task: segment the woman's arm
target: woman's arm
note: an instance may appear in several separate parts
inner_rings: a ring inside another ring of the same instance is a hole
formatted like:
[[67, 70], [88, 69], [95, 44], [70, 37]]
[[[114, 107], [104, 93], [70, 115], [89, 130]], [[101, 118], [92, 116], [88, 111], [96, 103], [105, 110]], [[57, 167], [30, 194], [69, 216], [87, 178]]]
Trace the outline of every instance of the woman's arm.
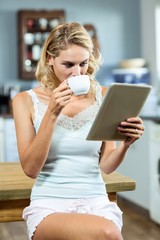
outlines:
[[[117, 169], [117, 167], [121, 164], [125, 157], [128, 149], [130, 145], [140, 138], [143, 133], [144, 129], [143, 123], [142, 119], [138, 117], [133, 117], [135, 118], [130, 118], [123, 122], [122, 121], [118, 127], [118, 129], [119, 133], [125, 136], [126, 136], [126, 140], [122, 141], [119, 145], [120, 146], [116, 147], [116, 143], [113, 141], [109, 141], [103, 142], [101, 149], [100, 164], [101, 170], [108, 174], [112, 172]], [[103, 96], [105, 94], [107, 89], [104, 87], [102, 87], [102, 92]]]
[[47, 158], [49, 152], [51, 140], [56, 122], [56, 120], [63, 107], [70, 101], [71, 92], [68, 88], [68, 86], [60, 85], [52, 94], [51, 99], [47, 110], [44, 116], [37, 134], [36, 135], [35, 130], [33, 124], [34, 114], [32, 101], [30, 96], [25, 92], [18, 94], [13, 100], [13, 112], [16, 129], [17, 141], [19, 155], [22, 167], [25, 173], [32, 178], [36, 178], [38, 174], [41, 170]]
[[113, 172], [122, 162], [124, 159], [126, 155], [126, 153], [130, 145], [140, 138], [143, 133], [144, 129], [143, 122], [140, 117], [134, 117], [136, 118], [131, 118], [126, 120], [126, 121], [120, 123], [120, 125], [118, 128], [119, 132], [123, 135], [126, 136], [126, 140], [122, 141], [117, 148], [115, 145], [115, 142], [110, 141], [102, 143], [100, 162], [101, 170], [108, 174], [109, 173]]
[[37, 135], [36, 136], [35, 130], [33, 125], [32, 116], [30, 109], [29, 96], [25, 96], [28, 94], [26, 93], [19, 93], [13, 100], [13, 112], [16, 129], [17, 140], [19, 155], [21, 163], [23, 169], [26, 174], [27, 175], [33, 178], [35, 178], [43, 166], [48, 154], [50, 143], [50, 141], [54, 127], [55, 123], [55, 119], [50, 116], [49, 111], [46, 113], [43, 120]]

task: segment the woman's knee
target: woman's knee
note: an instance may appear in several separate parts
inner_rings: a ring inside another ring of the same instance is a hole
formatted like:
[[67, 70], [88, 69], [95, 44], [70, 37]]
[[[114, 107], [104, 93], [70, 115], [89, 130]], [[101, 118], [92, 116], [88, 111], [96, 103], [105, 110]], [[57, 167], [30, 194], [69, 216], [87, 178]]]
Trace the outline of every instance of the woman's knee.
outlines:
[[105, 226], [102, 226], [101, 233], [103, 235], [103, 239], [106, 240], [123, 240], [122, 234], [121, 233], [114, 223], [112, 221], [111, 224], [107, 224], [107, 226], [103, 225]]

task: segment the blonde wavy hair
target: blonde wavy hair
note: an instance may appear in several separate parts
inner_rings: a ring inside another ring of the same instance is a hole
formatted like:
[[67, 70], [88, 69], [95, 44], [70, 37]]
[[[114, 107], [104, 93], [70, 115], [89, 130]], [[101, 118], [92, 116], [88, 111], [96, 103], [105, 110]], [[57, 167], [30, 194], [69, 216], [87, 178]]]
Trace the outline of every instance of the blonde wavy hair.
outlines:
[[99, 49], [95, 49], [93, 43], [89, 34], [86, 30], [81, 24], [74, 22], [69, 22], [71, 23], [66, 23], [60, 24], [50, 32], [50, 33], [43, 45], [40, 59], [37, 66], [36, 72], [35, 74], [37, 79], [43, 86], [52, 90], [56, 88], [60, 83], [59, 79], [55, 76], [54, 68], [48, 64], [48, 61], [49, 55], [53, 56], [55, 58], [59, 56], [61, 52], [62, 51], [67, 49], [69, 45], [77, 45], [82, 47], [88, 50], [89, 54], [89, 63], [87, 71], [87, 73], [85, 74], [89, 75], [91, 82], [93, 81], [94, 83], [94, 76], [96, 72], [99, 68], [101, 61], [101, 55], [98, 50]]

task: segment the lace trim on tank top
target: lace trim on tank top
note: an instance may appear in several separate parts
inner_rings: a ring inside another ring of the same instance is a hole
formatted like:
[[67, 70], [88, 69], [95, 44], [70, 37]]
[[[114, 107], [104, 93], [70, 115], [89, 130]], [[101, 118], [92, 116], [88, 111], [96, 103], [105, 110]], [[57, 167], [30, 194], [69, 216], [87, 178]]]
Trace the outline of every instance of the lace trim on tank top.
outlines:
[[[84, 109], [73, 117], [70, 117], [61, 113], [59, 116], [57, 120], [57, 125], [69, 131], [74, 131], [78, 130], [89, 122], [94, 119], [98, 111], [100, 105], [102, 101], [102, 96], [100, 92], [99, 94], [99, 90], [101, 93], [100, 86], [98, 86], [99, 88], [96, 92], [96, 99], [94, 103], [88, 107]], [[33, 103], [34, 107], [35, 113], [34, 125], [36, 125], [38, 121], [40, 121], [44, 115], [47, 109], [48, 105], [42, 102], [40, 102], [35, 92], [32, 89], [27, 91], [32, 98]]]
[[99, 108], [97, 101], [95, 101], [94, 104], [93, 104], [80, 112], [73, 117], [70, 117], [66, 115], [62, 114], [58, 117], [57, 124], [62, 127], [68, 130], [72, 130], [74, 131], [78, 130], [90, 121], [95, 117], [97, 112]]

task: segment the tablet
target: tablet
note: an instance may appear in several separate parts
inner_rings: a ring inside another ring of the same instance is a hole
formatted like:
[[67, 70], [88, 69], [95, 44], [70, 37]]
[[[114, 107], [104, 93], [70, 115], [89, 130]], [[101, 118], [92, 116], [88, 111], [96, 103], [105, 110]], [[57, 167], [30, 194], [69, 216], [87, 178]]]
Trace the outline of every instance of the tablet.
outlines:
[[103, 141], [104, 140], [113, 140], [117, 141], [120, 140], [124, 140], [126, 137], [119, 134], [117, 130], [118, 125], [123, 121], [130, 117], [135, 117], [139, 115], [146, 100], [150, 92], [152, 87], [150, 85], [134, 84], [118, 83], [114, 83], [110, 85], [101, 105], [96, 117], [93, 123], [86, 139], [89, 140]]

